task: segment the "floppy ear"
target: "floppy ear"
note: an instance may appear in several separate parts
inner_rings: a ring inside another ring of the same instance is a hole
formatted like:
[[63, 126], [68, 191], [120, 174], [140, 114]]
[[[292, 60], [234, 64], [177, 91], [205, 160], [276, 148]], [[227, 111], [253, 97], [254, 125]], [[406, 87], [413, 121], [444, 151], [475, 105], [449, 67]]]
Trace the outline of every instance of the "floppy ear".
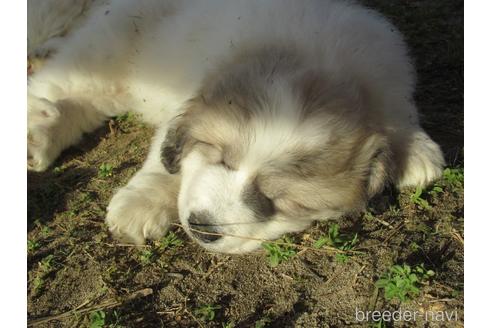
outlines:
[[367, 196], [370, 198], [381, 192], [384, 188], [391, 180], [393, 176], [394, 166], [392, 162], [391, 150], [387, 139], [384, 135], [376, 134], [368, 138], [362, 149], [362, 153], [365, 153], [368, 158], [367, 177], [366, 184]]
[[168, 130], [164, 141], [161, 147], [161, 161], [166, 169], [170, 174], [174, 174], [180, 172], [180, 163], [183, 152], [184, 147], [188, 140], [188, 135], [185, 127], [181, 123], [181, 119], [178, 119], [170, 125]]

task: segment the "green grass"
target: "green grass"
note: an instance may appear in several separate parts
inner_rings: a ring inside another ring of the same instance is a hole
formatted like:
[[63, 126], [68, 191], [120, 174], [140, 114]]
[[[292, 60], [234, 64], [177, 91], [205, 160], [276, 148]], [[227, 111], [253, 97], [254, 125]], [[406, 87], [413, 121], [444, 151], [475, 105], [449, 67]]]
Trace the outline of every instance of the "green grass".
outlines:
[[453, 192], [462, 191], [464, 188], [464, 169], [462, 168], [446, 168], [443, 172], [442, 178], [441, 181], [442, 186], [447, 188], [451, 191]]
[[275, 242], [270, 242], [272, 243], [266, 242], [262, 243], [262, 247], [267, 251], [267, 258], [268, 262], [271, 267], [277, 267], [281, 263], [296, 255], [295, 247], [291, 246], [292, 242], [288, 237], [284, 237], [282, 240]]
[[390, 268], [387, 273], [382, 276], [376, 283], [376, 287], [384, 290], [384, 296], [386, 300], [398, 299], [403, 302], [404, 302], [417, 296], [420, 292], [420, 287], [433, 276], [435, 275], [434, 271], [425, 269], [423, 265], [419, 265], [414, 267], [405, 264], [403, 265], [395, 265]]
[[105, 311], [101, 310], [93, 312], [89, 315], [89, 328], [120, 328], [124, 327], [120, 325], [119, 324], [120, 319], [117, 311], [114, 311], [108, 315]]
[[131, 112], [127, 112], [127, 113], [117, 116], [115, 119], [116, 122], [119, 130], [123, 132], [129, 132], [131, 128], [138, 124], [139, 119], [139, 115]]
[[441, 179], [434, 184], [431, 189], [426, 192], [435, 197], [439, 194], [444, 192], [444, 188], [452, 192], [463, 191], [464, 185], [464, 172], [463, 168], [447, 168], [443, 170]]
[[48, 235], [51, 233], [51, 229], [47, 226], [45, 226], [41, 227], [41, 231], [40, 229], [42, 235], [46, 237]]
[[444, 193], [445, 189], [453, 192], [462, 191], [464, 187], [464, 172], [463, 168], [447, 168], [443, 170], [441, 179], [435, 182], [433, 185], [426, 188], [418, 187], [416, 189], [410, 196], [410, 201], [421, 209], [430, 210], [432, 207], [428, 201], [429, 195], [435, 197], [436, 197], [440, 194]]
[[[357, 233], [353, 235], [343, 234], [340, 233], [338, 224], [331, 224], [328, 230], [328, 234], [321, 236], [318, 240], [314, 242], [313, 247], [319, 249], [326, 245], [336, 248], [343, 251], [349, 251], [354, 248], [358, 241], [358, 237]], [[337, 253], [334, 258], [339, 262], [344, 263], [349, 259], [349, 255], [342, 253]]]
[[113, 176], [113, 169], [114, 169], [113, 165], [106, 163], [102, 163], [99, 168], [98, 175], [100, 178], [107, 178]]
[[179, 238], [174, 232], [170, 231], [169, 231], [167, 235], [165, 236], [159, 241], [158, 246], [159, 250], [163, 251], [167, 249], [170, 249], [178, 247], [183, 245], [183, 240], [179, 239]]
[[132, 112], [128, 112], [126, 113], [118, 116], [117, 115], [115, 119], [119, 124], [124, 123], [134, 123], [136, 122], [138, 118], [138, 114]]
[[147, 265], [153, 262], [155, 258], [155, 254], [153, 250], [149, 249], [144, 249], [140, 252], [139, 259], [142, 265]]
[[418, 186], [415, 191], [415, 192], [411, 194], [410, 199], [411, 202], [416, 205], [420, 208], [422, 209], [429, 210], [432, 208], [427, 200], [423, 198], [425, 195], [424, 190], [422, 187]]
[[27, 251], [29, 252], [33, 252], [41, 247], [40, 243], [34, 240], [27, 240]]
[[32, 281], [32, 284], [34, 293], [38, 293], [44, 288], [45, 284], [45, 277], [49, 274], [54, 270], [54, 257], [53, 255], [49, 255], [45, 257], [39, 262], [38, 263], [38, 269]]
[[371, 323], [369, 327], [372, 328], [386, 328], [386, 322], [383, 320], [381, 319], [375, 322]]
[[44, 258], [38, 263], [39, 267], [40, 270], [45, 273], [49, 273], [53, 268], [53, 260], [54, 256], [53, 255], [49, 255]]
[[34, 292], [37, 292], [41, 290], [45, 283], [43, 278], [39, 275], [33, 279], [32, 285], [33, 283], [33, 288]]
[[200, 320], [205, 321], [212, 321], [215, 319], [216, 315], [216, 310], [222, 309], [221, 308], [221, 306], [217, 305], [206, 304], [206, 305], [200, 307], [194, 311], [194, 313]]
[[66, 167], [62, 165], [62, 166], [55, 167], [53, 168], [53, 172], [54, 174], [59, 175], [65, 171], [66, 169]]
[[[154, 243], [152, 248], [145, 248], [141, 250], [138, 254], [138, 259], [142, 265], [148, 265], [152, 263], [157, 259], [159, 251], [170, 250], [176, 248], [180, 246], [184, 243], [174, 232], [171, 231], [159, 241]], [[166, 266], [166, 263], [158, 261], [157, 262], [161, 267]]]
[[272, 321], [268, 318], [263, 318], [261, 319], [256, 321], [254, 327], [255, 328], [264, 328], [267, 324], [271, 322]]
[[90, 317], [90, 328], [101, 328], [105, 326], [106, 322], [106, 315], [104, 311], [98, 311], [91, 313], [89, 319]]

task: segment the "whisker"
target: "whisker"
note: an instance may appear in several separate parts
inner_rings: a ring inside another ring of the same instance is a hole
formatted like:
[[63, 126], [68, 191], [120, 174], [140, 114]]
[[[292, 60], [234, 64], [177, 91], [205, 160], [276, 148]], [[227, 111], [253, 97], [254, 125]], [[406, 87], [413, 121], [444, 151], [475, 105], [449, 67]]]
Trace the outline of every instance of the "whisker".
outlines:
[[[195, 223], [191, 221], [188, 221], [189, 224], [194, 226], [207, 227], [218, 227], [222, 226], [241, 225], [247, 225], [264, 223], [271, 220], [263, 220], [265, 221], [247, 222], [232, 222], [216, 224], [212, 223]], [[289, 222], [289, 220], [285, 219], [276, 219], [273, 221], [278, 222]]]
[[[190, 228], [188, 230], [192, 231], [207, 235], [219, 236], [224, 237], [230, 237], [248, 240], [252, 240], [254, 241], [274, 243], [280, 245], [286, 245], [294, 247], [301, 249], [305, 249], [317, 252], [325, 253], [326, 251], [330, 251], [336, 253], [346, 253], [359, 254], [363, 254], [364, 252], [353, 250], [342, 250], [332, 247], [326, 246], [325, 245], [323, 249], [319, 249], [298, 244], [268, 240], [268, 239], [250, 237], [230, 234], [225, 233], [207, 232]], [[183, 225], [176, 223], [171, 224], [178, 227], [184, 229]]]

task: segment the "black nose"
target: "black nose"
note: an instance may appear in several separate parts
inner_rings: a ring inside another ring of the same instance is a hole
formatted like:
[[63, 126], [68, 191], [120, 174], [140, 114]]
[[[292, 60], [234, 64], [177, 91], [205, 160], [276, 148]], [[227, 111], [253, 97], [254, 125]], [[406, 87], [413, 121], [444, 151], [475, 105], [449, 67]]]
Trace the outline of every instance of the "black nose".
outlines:
[[206, 243], [215, 241], [221, 238], [217, 225], [213, 224], [213, 216], [209, 213], [205, 211], [199, 212], [192, 212], [188, 218], [188, 222], [190, 226], [190, 230], [193, 235], [197, 238]]

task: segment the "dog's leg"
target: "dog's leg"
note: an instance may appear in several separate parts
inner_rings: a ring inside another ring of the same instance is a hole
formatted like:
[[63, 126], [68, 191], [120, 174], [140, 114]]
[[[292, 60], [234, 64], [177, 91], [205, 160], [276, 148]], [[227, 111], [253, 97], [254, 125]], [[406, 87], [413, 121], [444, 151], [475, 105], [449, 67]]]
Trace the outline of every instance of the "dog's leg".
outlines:
[[420, 186], [424, 187], [440, 177], [444, 166], [445, 162], [440, 146], [431, 139], [428, 135], [420, 126], [418, 118], [417, 110], [411, 102], [405, 100], [397, 103], [394, 107], [400, 109], [397, 113], [396, 119], [393, 119], [389, 133], [392, 145], [392, 151], [394, 156], [396, 169], [394, 179], [396, 186], [400, 188], [412, 186]]
[[410, 186], [420, 186], [424, 187], [440, 177], [444, 166], [445, 162], [442, 152], [438, 144], [431, 139], [426, 132], [419, 128], [417, 129], [407, 130], [405, 138], [401, 138], [400, 149], [396, 150], [397, 158], [397, 172], [396, 183], [399, 188]]
[[116, 103], [111, 97], [119, 98], [110, 92], [106, 95], [101, 95], [100, 91], [95, 88], [85, 90], [87, 94], [83, 94], [84, 90], [72, 91], [57, 85], [63, 85], [63, 81], [57, 81], [53, 78], [49, 80], [33, 80], [28, 91], [28, 169], [35, 171], [45, 171], [63, 150], [79, 141], [84, 133], [91, 132], [101, 125], [110, 116], [117, 115], [125, 111], [124, 107]]
[[179, 176], [168, 174], [160, 160], [160, 147], [165, 136], [166, 128], [161, 128], [155, 135], [150, 152], [141, 170], [134, 175], [126, 186], [118, 190], [108, 205], [107, 210], [106, 222], [113, 235], [120, 240], [137, 244], [143, 244], [146, 239], [156, 240], [162, 237], [166, 232], [171, 222], [178, 219], [177, 198], [179, 190], [180, 180]]

